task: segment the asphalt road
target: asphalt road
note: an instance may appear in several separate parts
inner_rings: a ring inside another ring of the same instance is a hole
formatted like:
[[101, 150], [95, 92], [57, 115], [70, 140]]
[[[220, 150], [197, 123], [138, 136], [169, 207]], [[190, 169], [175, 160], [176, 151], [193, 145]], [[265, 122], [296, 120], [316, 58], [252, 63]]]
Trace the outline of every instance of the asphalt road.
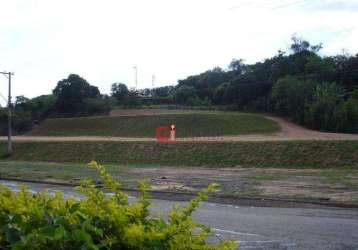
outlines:
[[[238, 241], [241, 249], [333, 249], [358, 249], [358, 210], [329, 208], [272, 208], [235, 206], [229, 205], [210, 203], [203, 203], [197, 212], [195, 212], [194, 217], [201, 222], [212, 227], [214, 235], [210, 237], [209, 241], [216, 241], [219, 239], [232, 239]], [[71, 187], [50, 186], [39, 184], [27, 184], [32, 192], [36, 192], [46, 187], [50, 192], [57, 191], [62, 191], [65, 195], [78, 196]], [[178, 202], [159, 200], [153, 200], [155, 204], [153, 211], [165, 214], [172, 205]], [[16, 182], [0, 181], [4, 184], [16, 190]]]

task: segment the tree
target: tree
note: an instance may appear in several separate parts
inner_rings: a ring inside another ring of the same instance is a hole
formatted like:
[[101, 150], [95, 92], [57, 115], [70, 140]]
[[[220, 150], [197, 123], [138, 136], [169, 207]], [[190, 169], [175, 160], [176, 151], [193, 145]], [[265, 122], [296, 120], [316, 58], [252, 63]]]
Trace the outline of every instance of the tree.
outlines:
[[111, 87], [111, 95], [117, 99], [120, 102], [124, 101], [128, 96], [129, 95], [129, 91], [126, 85], [122, 83], [113, 83]]
[[275, 84], [272, 89], [272, 93], [271, 97], [274, 105], [274, 111], [279, 114], [288, 117], [292, 118], [295, 122], [303, 123], [304, 119], [305, 111], [307, 103], [311, 102], [314, 93], [314, 89], [317, 84], [316, 82], [304, 80], [301, 80], [296, 77], [292, 76], [287, 76], [280, 79]]
[[305, 75], [309, 78], [315, 80], [319, 82], [324, 82], [326, 81], [331, 82], [335, 80], [336, 78], [336, 69], [334, 60], [330, 57], [326, 57], [322, 58], [316, 54], [311, 54], [311, 55], [307, 57], [307, 60], [305, 64]]
[[196, 94], [199, 98], [203, 99], [207, 98], [212, 99], [213, 97], [215, 88], [222, 83], [228, 81], [229, 79], [229, 74], [221, 69], [220, 67], [216, 67], [212, 69], [198, 75], [193, 76], [189, 76], [189, 77], [183, 80], [179, 80], [178, 83], [178, 87], [184, 86], [190, 86], [194, 88], [195, 88]]
[[247, 68], [245, 64], [243, 63], [243, 59], [233, 59], [229, 65], [229, 69], [233, 71], [235, 71], [235, 73], [240, 74], [241, 74], [245, 73]]
[[100, 93], [97, 87], [93, 86], [90, 85], [86, 80], [79, 76], [75, 74], [70, 74], [67, 78], [60, 81], [58, 83], [56, 87], [53, 91], [54, 95], [55, 95], [61, 100], [65, 100], [73, 102], [80, 102], [84, 100], [86, 98], [95, 98], [100, 96]]
[[158, 97], [167, 97], [171, 95], [174, 91], [174, 86], [162, 86], [164, 87], [160, 87], [152, 89], [153, 95], [153, 96]]
[[297, 36], [295, 33], [291, 38], [292, 44], [291, 43], [290, 48], [293, 52], [294, 53], [299, 53], [305, 51], [309, 51], [317, 53], [318, 51], [322, 49], [323, 46], [322, 43], [321, 43], [317, 45], [312, 45], [306, 40]]
[[175, 95], [174, 93], [175, 99], [175, 101], [179, 104], [186, 104], [189, 98], [194, 98], [197, 96], [194, 87], [190, 86], [179, 86], [175, 91]]
[[89, 98], [94, 98], [101, 99], [100, 93], [97, 87], [90, 85], [86, 80], [79, 76], [75, 74], [71, 74], [65, 79], [59, 81], [56, 87], [53, 91], [53, 93], [56, 97], [56, 101], [55, 108], [57, 115], [62, 116], [86, 115], [90, 115], [88, 114], [85, 100]]
[[129, 91], [127, 98], [125, 100], [124, 105], [130, 107], [135, 107], [141, 105], [141, 102], [140, 101], [138, 92], [136, 90], [133, 90]]
[[336, 64], [337, 74], [337, 82], [338, 82], [344, 86], [347, 90], [352, 91], [353, 91], [353, 89], [358, 87], [358, 54], [354, 56], [342, 55], [336, 56], [334, 59]]
[[307, 114], [305, 118], [305, 125], [315, 129], [318, 129], [326, 131], [335, 131], [339, 130], [340, 125], [343, 121], [342, 122], [343, 115], [342, 111], [344, 101], [344, 97], [346, 94], [345, 89], [333, 82], [331, 83], [323, 83], [316, 86], [314, 91], [313, 100], [308, 106]]
[[15, 111], [17, 110], [28, 111], [30, 108], [30, 99], [25, 97], [26, 96], [21, 95], [20, 96], [16, 96], [15, 99]]
[[229, 85], [229, 83], [224, 83], [220, 84], [215, 90], [214, 93], [214, 97], [213, 99], [215, 104], [225, 104], [225, 98], [224, 100], [225, 92], [226, 90]]
[[56, 111], [55, 109], [55, 105], [57, 101], [55, 96], [53, 95], [41, 95], [30, 100], [29, 103], [31, 110], [31, 115], [33, 120], [37, 122], [46, 118], [51, 115], [55, 115]]

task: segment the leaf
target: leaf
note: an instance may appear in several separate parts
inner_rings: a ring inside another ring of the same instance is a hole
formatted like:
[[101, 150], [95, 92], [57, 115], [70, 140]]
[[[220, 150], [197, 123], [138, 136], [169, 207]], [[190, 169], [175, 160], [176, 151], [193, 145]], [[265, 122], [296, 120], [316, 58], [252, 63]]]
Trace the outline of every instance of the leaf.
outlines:
[[91, 235], [82, 230], [78, 229], [76, 229], [73, 234], [73, 236], [76, 241], [83, 242], [92, 243], [92, 239]]
[[54, 234], [54, 238], [55, 240], [59, 240], [63, 238], [65, 238], [66, 232], [65, 228], [62, 226], [58, 227], [55, 230]]

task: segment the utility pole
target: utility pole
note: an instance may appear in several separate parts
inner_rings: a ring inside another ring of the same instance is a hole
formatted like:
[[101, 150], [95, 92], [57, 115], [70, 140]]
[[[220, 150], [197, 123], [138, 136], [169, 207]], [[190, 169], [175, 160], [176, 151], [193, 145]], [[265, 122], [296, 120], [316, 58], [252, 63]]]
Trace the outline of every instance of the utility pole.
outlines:
[[154, 92], [155, 80], [155, 76], [153, 73], [152, 78], [152, 88], [150, 92], [152, 97], [154, 96], [155, 90]]
[[153, 73], [152, 78], [152, 87], [154, 90], [155, 80], [155, 76]]
[[137, 90], [138, 85], [137, 87], [138, 83], [138, 71], [137, 66], [132, 67], [134, 68], [134, 72], [135, 82], [135, 89]]
[[10, 155], [12, 152], [12, 123], [11, 100], [11, 76], [15, 74], [11, 72], [0, 72], [0, 74], [2, 74], [8, 78], [8, 116], [8, 138], [7, 153]]

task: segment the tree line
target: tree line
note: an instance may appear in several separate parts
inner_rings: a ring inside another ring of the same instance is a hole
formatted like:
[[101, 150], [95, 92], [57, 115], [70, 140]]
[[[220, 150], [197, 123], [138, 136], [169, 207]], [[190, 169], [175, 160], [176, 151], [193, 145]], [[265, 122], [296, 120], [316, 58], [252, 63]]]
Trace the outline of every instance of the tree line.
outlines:
[[[41, 96], [31, 99], [21, 96], [17, 97], [13, 107], [15, 111], [14, 129], [19, 132], [27, 131], [36, 123], [48, 117], [65, 117], [99, 115], [108, 114], [111, 108], [117, 106], [125, 108], [152, 105], [194, 106], [207, 108], [219, 107], [223, 109], [274, 113], [288, 118], [307, 127], [325, 131], [358, 132], [358, 54], [354, 56], [343, 53], [335, 56], [321, 56], [319, 52], [323, 44], [313, 45], [303, 39], [294, 35], [289, 51], [280, 51], [272, 57], [253, 64], [245, 64], [242, 59], [233, 59], [226, 69], [217, 67], [197, 75], [190, 76], [185, 79], [179, 80], [177, 85], [149, 89], [131, 90], [123, 83], [112, 83], [110, 95], [101, 94], [97, 87], [93, 86], [80, 76], [73, 74], [58, 82], [52, 94]], [[6, 112], [3, 108], [0, 113], [0, 127], [4, 132], [6, 128]]]

